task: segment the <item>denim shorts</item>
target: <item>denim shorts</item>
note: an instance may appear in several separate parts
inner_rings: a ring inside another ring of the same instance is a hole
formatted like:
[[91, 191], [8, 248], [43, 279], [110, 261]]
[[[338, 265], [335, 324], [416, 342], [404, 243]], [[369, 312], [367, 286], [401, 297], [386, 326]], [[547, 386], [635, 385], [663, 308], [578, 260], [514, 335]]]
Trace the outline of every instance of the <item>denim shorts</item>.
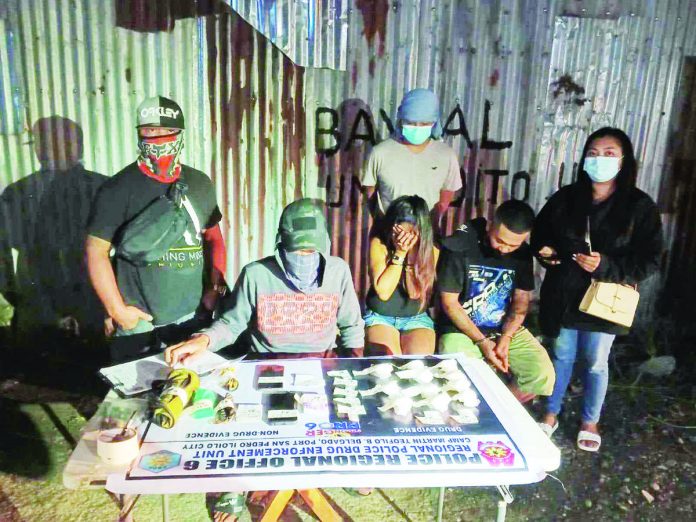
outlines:
[[434, 322], [426, 312], [421, 313], [413, 316], [401, 317], [394, 317], [379, 314], [367, 308], [363, 318], [365, 323], [366, 328], [371, 326], [380, 325], [385, 325], [390, 326], [401, 332], [422, 328], [434, 330]]

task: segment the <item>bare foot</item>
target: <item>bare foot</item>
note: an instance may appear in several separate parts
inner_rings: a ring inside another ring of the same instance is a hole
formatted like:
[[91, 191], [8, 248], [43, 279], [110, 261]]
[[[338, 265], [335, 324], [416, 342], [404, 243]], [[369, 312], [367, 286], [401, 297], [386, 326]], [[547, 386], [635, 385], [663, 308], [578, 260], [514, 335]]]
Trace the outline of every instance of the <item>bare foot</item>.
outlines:
[[552, 427], [556, 425], [557, 421], [557, 417], [555, 414], [551, 413], [546, 413], [544, 417], [542, 418], [541, 422], [542, 422]]

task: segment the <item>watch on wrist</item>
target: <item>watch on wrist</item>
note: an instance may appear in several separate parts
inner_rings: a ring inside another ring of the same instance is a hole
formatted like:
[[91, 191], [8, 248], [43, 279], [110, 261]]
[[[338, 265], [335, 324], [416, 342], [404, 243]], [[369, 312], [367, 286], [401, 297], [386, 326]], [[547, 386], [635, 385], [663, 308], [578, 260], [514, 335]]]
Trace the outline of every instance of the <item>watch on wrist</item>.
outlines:
[[405, 256], [399, 256], [399, 255], [395, 253], [393, 253], [389, 261], [393, 264], [399, 265], [403, 265], [405, 260]]

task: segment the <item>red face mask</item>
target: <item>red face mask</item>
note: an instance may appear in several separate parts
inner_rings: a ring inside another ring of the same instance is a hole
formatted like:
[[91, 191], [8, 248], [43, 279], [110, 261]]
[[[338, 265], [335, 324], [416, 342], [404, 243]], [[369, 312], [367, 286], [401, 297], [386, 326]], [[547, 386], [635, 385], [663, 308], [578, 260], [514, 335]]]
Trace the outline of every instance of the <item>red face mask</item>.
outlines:
[[155, 137], [141, 137], [138, 141], [138, 146], [140, 153], [137, 163], [141, 171], [148, 176], [165, 183], [171, 183], [177, 180], [180, 174], [181, 168], [179, 160], [181, 152], [183, 148], [183, 131], [178, 133]]

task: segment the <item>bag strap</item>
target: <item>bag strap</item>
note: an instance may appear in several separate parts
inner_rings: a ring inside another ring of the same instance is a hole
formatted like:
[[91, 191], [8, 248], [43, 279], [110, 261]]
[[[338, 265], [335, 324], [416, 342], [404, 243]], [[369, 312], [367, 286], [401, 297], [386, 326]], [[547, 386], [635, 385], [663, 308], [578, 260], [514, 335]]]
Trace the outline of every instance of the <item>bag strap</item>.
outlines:
[[186, 210], [191, 218], [195, 228], [197, 237], [201, 237], [201, 229], [200, 222], [196, 213], [191, 203], [187, 196], [183, 196], [181, 201], [183, 206]]
[[622, 286], [633, 289], [637, 292], [638, 292], [638, 284], [636, 283], [630, 284], [632, 283], [612, 283], [608, 281], [601, 281], [594, 278], [591, 278], [591, 285], [594, 283], [606, 283], [617, 284], [618, 286]]

